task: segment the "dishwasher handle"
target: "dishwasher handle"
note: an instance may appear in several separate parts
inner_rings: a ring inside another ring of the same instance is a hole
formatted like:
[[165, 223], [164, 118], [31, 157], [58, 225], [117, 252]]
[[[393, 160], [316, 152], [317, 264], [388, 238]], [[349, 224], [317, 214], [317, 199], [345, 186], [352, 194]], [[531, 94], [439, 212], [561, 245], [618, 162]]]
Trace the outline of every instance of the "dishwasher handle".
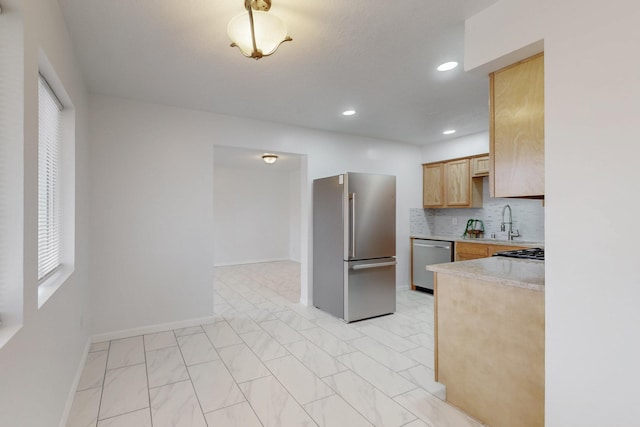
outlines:
[[451, 246], [447, 245], [430, 245], [424, 244], [414, 243], [414, 246], [417, 247], [437, 248], [444, 249], [451, 249]]

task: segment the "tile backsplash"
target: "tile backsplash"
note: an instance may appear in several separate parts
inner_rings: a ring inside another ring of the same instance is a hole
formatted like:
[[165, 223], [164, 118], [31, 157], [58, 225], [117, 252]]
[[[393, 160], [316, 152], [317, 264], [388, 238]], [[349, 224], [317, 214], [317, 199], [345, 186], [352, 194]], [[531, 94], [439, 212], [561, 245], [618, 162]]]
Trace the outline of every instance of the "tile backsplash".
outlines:
[[483, 178], [483, 207], [466, 209], [428, 209], [418, 208], [410, 209], [410, 231], [411, 235], [461, 236], [464, 232], [466, 224], [469, 219], [479, 219], [483, 221], [485, 229], [484, 237], [489, 239], [494, 232], [497, 239], [506, 239], [506, 232], [500, 232], [500, 224], [502, 220], [502, 212], [505, 205], [509, 204], [512, 211], [513, 230], [519, 230], [521, 236], [514, 239], [518, 241], [544, 241], [544, 210], [541, 200], [494, 198], [489, 197], [488, 178]]

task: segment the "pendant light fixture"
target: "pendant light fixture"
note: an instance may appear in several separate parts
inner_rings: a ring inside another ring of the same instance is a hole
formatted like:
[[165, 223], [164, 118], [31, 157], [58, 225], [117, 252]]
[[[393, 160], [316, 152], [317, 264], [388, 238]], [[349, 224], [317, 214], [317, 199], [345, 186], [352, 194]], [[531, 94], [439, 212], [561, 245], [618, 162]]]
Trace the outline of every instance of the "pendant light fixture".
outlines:
[[283, 42], [293, 40], [287, 34], [287, 29], [284, 23], [277, 17], [267, 12], [271, 9], [271, 0], [244, 0], [246, 12], [235, 17], [229, 22], [227, 31], [230, 38], [232, 40], [231, 47], [238, 47], [244, 56], [251, 58], [259, 59], [273, 54]]

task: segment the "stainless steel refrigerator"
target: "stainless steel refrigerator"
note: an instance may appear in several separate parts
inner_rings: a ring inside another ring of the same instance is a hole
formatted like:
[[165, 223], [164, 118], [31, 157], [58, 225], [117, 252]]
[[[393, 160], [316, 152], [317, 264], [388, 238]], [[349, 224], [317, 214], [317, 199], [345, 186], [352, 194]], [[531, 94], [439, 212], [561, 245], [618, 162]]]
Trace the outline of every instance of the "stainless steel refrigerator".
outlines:
[[313, 304], [318, 308], [348, 322], [396, 312], [396, 284], [395, 280], [396, 264], [395, 254], [396, 238], [396, 176], [359, 173], [346, 173], [341, 175], [314, 180], [313, 189]]

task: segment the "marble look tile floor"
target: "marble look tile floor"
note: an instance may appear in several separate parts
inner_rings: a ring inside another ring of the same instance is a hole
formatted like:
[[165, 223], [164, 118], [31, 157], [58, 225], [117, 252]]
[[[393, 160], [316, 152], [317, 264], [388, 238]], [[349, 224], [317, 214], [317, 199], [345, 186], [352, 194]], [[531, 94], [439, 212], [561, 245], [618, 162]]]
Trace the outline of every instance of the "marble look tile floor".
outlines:
[[397, 292], [397, 312], [392, 315], [346, 324], [315, 308], [300, 305], [300, 265], [293, 262], [274, 262], [215, 268], [214, 323], [93, 344], [86, 361], [66, 427], [88, 427], [309, 426], [415, 426], [450, 427], [483, 425], [445, 402], [442, 385], [433, 382], [433, 297], [428, 294], [406, 290]]

